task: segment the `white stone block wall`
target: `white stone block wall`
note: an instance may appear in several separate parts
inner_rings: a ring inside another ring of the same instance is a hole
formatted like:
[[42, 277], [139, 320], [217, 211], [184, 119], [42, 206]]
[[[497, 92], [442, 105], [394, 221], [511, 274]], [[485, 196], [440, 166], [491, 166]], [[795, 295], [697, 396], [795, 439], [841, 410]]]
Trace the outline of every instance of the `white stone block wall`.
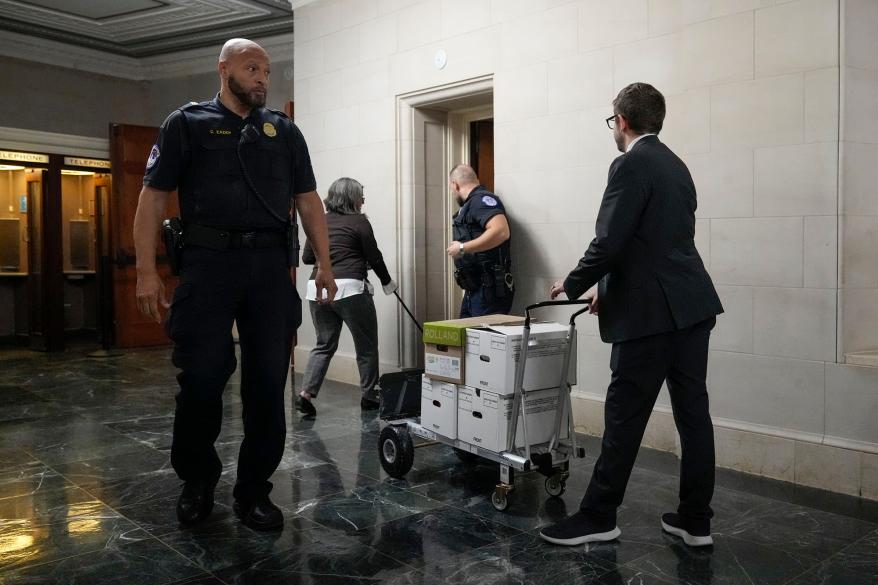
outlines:
[[[724, 301], [726, 313], [719, 318], [713, 339], [709, 378], [720, 465], [849, 493], [878, 496], [877, 368], [844, 365], [845, 351], [878, 348], [878, 192], [878, 89], [877, 2], [862, 0], [321, 0], [296, 11], [295, 82], [297, 120], [310, 143], [321, 194], [338, 175], [356, 176], [367, 186], [367, 209], [391, 268], [397, 247], [397, 183], [395, 96], [483, 76], [494, 77], [495, 183], [512, 219], [518, 307], [545, 298], [549, 284], [572, 269], [594, 233], [594, 222], [610, 162], [618, 153], [604, 122], [616, 92], [630, 82], [647, 80], [666, 94], [668, 114], [661, 137], [690, 167], [700, 196], [695, 241]], [[584, 431], [602, 431], [601, 401], [609, 378], [609, 347], [600, 342], [593, 319], [581, 324], [576, 419]], [[387, 368], [397, 365], [397, 310], [393, 301], [377, 295], [382, 360]], [[677, 449], [665, 390], [644, 442], [658, 448]], [[299, 336], [301, 367], [314, 335], [307, 315]], [[447, 51], [447, 66], [439, 71], [432, 62], [438, 48]], [[354, 355], [350, 339], [345, 336], [336, 362]]]

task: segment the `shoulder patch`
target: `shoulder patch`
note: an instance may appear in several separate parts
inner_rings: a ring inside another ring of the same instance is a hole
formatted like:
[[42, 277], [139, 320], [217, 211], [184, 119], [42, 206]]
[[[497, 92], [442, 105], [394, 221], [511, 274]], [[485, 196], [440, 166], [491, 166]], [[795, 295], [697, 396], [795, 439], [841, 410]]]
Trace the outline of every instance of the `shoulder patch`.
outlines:
[[498, 202], [495, 198], [489, 195], [485, 195], [483, 196], [482, 197], [482, 202], [486, 205], [492, 207], [497, 206]]
[[146, 165], [146, 169], [148, 170], [152, 168], [158, 160], [160, 156], [160, 150], [158, 145], [153, 145], [148, 158]]

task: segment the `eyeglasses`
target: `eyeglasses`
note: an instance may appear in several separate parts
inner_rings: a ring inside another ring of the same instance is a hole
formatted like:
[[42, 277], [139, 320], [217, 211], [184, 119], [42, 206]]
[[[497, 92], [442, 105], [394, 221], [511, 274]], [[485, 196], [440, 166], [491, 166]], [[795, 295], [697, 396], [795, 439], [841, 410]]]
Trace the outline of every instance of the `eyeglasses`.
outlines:
[[607, 125], [609, 129], [613, 130], [615, 128], [616, 120], [616, 115], [614, 114], [614, 115], [609, 117], [605, 120]]

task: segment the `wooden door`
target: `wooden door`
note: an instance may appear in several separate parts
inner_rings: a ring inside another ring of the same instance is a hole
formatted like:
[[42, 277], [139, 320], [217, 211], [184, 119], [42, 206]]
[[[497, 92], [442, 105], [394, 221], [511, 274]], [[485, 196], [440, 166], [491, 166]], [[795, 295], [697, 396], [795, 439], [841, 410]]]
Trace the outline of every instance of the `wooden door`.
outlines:
[[493, 119], [477, 120], [471, 123], [471, 165], [476, 172], [480, 181], [489, 191], [494, 192], [494, 160]]
[[96, 257], [97, 305], [96, 310], [99, 343], [104, 350], [109, 350], [115, 343], [113, 288], [113, 275], [112, 252], [110, 237], [110, 217], [112, 185], [111, 177], [107, 175], [95, 181], [94, 204], [96, 223], [95, 253]]
[[28, 228], [28, 275], [27, 279], [28, 299], [28, 332], [30, 348], [40, 350], [46, 350], [48, 345], [45, 324], [47, 320], [45, 313], [46, 305], [43, 299], [45, 286], [43, 279], [45, 258], [44, 253], [44, 203], [48, 196], [48, 172], [44, 170], [39, 170], [26, 176], [27, 194]]
[[[113, 257], [113, 307], [115, 342], [118, 347], [140, 347], [162, 345], [169, 343], [163, 327], [140, 313], [136, 301], [136, 263], [133, 235], [133, 224], [147, 159], [158, 133], [158, 128], [130, 125], [112, 124], [110, 128], [110, 143], [113, 190], [110, 200], [110, 238]], [[172, 275], [159, 239], [157, 239], [157, 268], [165, 284], [167, 297], [170, 299], [178, 279]], [[174, 193], [171, 198], [166, 217], [179, 215], [177, 198]], [[168, 316], [162, 308], [163, 316]]]

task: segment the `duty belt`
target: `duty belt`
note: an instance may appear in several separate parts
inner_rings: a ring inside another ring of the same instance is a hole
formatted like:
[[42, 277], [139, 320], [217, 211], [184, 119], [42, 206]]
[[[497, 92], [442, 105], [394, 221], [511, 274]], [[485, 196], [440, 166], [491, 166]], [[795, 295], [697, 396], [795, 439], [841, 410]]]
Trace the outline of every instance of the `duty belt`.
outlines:
[[218, 250], [270, 248], [286, 246], [286, 233], [278, 231], [259, 231], [227, 230], [194, 224], [186, 224], [183, 229], [185, 246], [195, 246]]

